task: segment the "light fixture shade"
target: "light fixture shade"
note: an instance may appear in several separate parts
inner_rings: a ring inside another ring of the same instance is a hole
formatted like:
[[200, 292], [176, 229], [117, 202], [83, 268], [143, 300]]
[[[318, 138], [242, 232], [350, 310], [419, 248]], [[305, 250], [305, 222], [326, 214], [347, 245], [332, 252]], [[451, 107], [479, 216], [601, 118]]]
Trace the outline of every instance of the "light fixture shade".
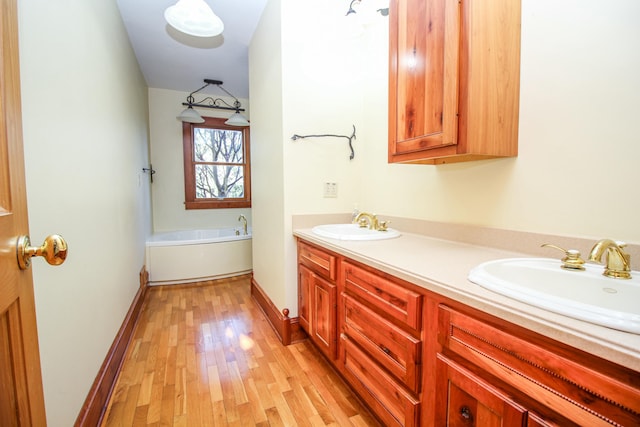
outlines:
[[167, 8], [164, 13], [164, 17], [169, 24], [177, 30], [190, 35], [198, 37], [211, 37], [216, 36], [222, 33], [224, 29], [224, 25], [222, 21], [203, 0], [179, 0], [176, 4]]
[[191, 107], [189, 107], [182, 111], [182, 113], [176, 118], [183, 122], [192, 123], [202, 123], [205, 121], [199, 113]]
[[236, 111], [235, 113], [231, 115], [227, 121], [225, 121], [225, 124], [232, 126], [249, 126], [250, 123], [248, 121], [243, 115]]

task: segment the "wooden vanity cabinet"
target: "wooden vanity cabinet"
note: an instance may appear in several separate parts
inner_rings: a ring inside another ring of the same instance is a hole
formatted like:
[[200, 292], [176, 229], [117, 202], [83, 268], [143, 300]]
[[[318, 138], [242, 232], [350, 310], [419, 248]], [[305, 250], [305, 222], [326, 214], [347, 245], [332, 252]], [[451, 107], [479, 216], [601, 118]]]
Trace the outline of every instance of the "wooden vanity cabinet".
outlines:
[[337, 287], [336, 283], [337, 265], [336, 256], [311, 245], [298, 241], [298, 305], [300, 325], [309, 335], [311, 339], [322, 352], [331, 360], [336, 359], [337, 355]]
[[[636, 373], [525, 331], [518, 333], [518, 328], [503, 321], [488, 323], [472, 315], [441, 304], [438, 309], [439, 313], [438, 341], [442, 349], [437, 354], [437, 375], [435, 412], [437, 425], [518, 425], [543, 426], [547, 425], [578, 426], [640, 426], [640, 376]], [[502, 424], [485, 424], [478, 421], [488, 416], [496, 421], [503, 417]]]
[[516, 156], [519, 112], [520, 22], [520, 0], [391, 0], [389, 18], [389, 162], [436, 164]]
[[526, 427], [561, 426], [640, 426], [640, 373], [604, 360], [533, 332], [299, 239], [298, 245], [299, 297], [299, 317], [301, 326], [309, 333], [310, 338], [385, 426], [519, 426]]
[[351, 385], [387, 426], [420, 426], [420, 401], [422, 346], [422, 308], [423, 296], [397, 280], [343, 259], [341, 266], [341, 293], [339, 322], [342, 326], [340, 370]]

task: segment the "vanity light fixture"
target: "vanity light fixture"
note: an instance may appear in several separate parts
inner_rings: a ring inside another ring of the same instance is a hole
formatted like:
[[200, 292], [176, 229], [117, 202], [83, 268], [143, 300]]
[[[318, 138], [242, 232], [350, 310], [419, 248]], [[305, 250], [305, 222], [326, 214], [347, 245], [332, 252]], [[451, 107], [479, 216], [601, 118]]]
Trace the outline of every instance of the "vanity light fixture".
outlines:
[[164, 13], [165, 20], [173, 27], [177, 30], [192, 36], [201, 37], [211, 37], [216, 36], [222, 33], [224, 29], [224, 25], [222, 21], [203, 0], [178, 0], [176, 4], [167, 8]]
[[[223, 82], [218, 80], [208, 79], [204, 79], [205, 85], [190, 93], [186, 102], [181, 104], [188, 107], [176, 118], [184, 122], [193, 123], [203, 123], [205, 119], [192, 107], [205, 108], [209, 108], [236, 111], [224, 124], [233, 126], [248, 126], [250, 122], [239, 112], [245, 111], [241, 106], [240, 101], [232, 94], [222, 87]], [[234, 99], [233, 106], [220, 98], [206, 97], [196, 103], [193, 95], [198, 92], [211, 85], [216, 85], [228, 95]]]

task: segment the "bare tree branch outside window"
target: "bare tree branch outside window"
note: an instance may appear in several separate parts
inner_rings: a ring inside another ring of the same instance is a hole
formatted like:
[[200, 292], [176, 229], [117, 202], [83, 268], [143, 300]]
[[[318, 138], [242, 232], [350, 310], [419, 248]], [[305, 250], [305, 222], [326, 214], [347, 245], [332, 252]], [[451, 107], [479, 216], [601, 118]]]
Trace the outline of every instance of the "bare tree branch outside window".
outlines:
[[239, 131], [196, 127], [194, 131], [194, 151], [196, 198], [203, 199], [216, 198], [214, 199], [240, 198], [244, 197], [244, 182], [243, 133]]

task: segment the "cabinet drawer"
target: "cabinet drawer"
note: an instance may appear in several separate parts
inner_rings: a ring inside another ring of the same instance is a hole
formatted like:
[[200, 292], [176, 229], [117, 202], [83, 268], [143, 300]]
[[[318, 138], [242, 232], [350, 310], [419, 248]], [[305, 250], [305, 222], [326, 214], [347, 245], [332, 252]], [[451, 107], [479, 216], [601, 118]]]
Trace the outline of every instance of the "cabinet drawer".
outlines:
[[609, 426], [613, 425], [632, 426], [640, 425], [640, 381], [635, 374], [623, 368], [604, 362], [598, 366], [592, 363], [590, 368], [579, 362], [569, 351], [541, 345], [505, 332], [504, 328], [496, 327], [442, 305], [439, 308], [439, 329], [438, 340], [445, 350], [456, 353], [486, 372], [557, 413], [580, 425], [599, 426]]
[[336, 275], [337, 271], [336, 264], [336, 256], [330, 254], [320, 249], [302, 242], [298, 242], [298, 261], [306, 266], [316, 273], [332, 281], [336, 281]]
[[402, 286], [382, 277], [378, 276], [352, 264], [344, 261], [343, 268], [345, 291], [350, 294], [355, 295], [366, 301], [387, 315], [400, 321], [416, 331], [420, 330], [422, 310], [422, 296]]
[[419, 393], [420, 379], [421, 341], [381, 317], [366, 307], [347, 295], [344, 295], [345, 318], [344, 323], [344, 333], [363, 348], [369, 355], [411, 390], [415, 393]]
[[343, 335], [342, 339], [344, 375], [361, 398], [365, 400], [383, 422], [385, 426], [419, 426], [419, 402], [363, 352], [347, 337]]

